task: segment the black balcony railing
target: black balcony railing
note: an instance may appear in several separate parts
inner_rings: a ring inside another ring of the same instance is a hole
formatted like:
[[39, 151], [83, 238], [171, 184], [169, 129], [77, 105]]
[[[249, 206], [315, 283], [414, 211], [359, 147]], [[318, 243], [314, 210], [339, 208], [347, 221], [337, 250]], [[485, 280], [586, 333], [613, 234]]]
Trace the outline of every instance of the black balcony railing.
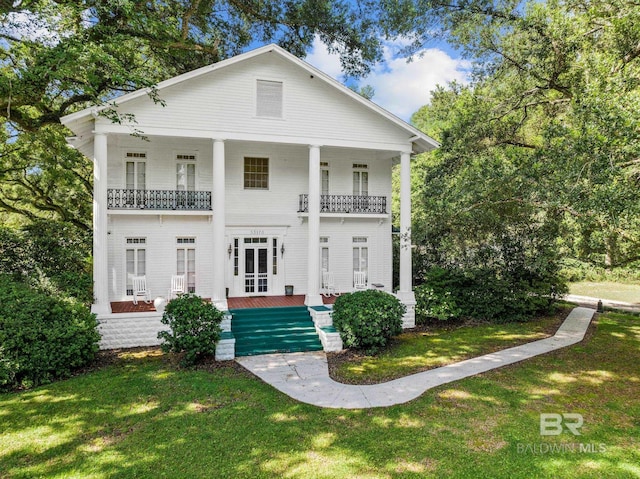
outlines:
[[[387, 198], [383, 196], [347, 195], [320, 195], [320, 213], [348, 213], [371, 214], [387, 214]], [[308, 213], [308, 194], [301, 194], [299, 197], [299, 213]]]
[[159, 190], [118, 189], [107, 189], [107, 209], [123, 209], [176, 210], [199, 211], [207, 211], [211, 210], [211, 191]]

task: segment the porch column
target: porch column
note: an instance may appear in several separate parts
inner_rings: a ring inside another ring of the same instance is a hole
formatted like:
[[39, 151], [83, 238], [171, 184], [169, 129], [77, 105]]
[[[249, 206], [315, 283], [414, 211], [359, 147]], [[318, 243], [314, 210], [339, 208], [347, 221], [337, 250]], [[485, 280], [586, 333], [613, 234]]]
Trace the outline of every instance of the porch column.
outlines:
[[319, 247], [320, 229], [320, 147], [312, 144], [309, 148], [309, 174], [308, 197], [308, 261], [307, 284], [307, 294], [305, 300], [305, 305], [312, 306], [322, 305], [323, 303], [320, 293], [320, 251]]
[[108, 279], [108, 252], [107, 241], [108, 235], [107, 198], [107, 135], [103, 133], [94, 133], [94, 156], [93, 160], [94, 172], [93, 199], [93, 267], [94, 301], [91, 308], [92, 312], [98, 314], [108, 314], [112, 312], [109, 300]]
[[400, 208], [400, 264], [399, 279], [400, 281], [398, 295], [401, 300], [410, 302], [416, 300], [412, 288], [412, 260], [411, 237], [411, 188], [410, 165], [410, 152], [401, 152], [400, 179], [400, 199], [401, 203]]
[[212, 244], [213, 256], [212, 287], [212, 303], [220, 310], [228, 310], [225, 290], [225, 266], [226, 262], [225, 241], [225, 230], [226, 226], [225, 211], [225, 147], [224, 140], [218, 139], [213, 139], [213, 181], [212, 204], [213, 246]]

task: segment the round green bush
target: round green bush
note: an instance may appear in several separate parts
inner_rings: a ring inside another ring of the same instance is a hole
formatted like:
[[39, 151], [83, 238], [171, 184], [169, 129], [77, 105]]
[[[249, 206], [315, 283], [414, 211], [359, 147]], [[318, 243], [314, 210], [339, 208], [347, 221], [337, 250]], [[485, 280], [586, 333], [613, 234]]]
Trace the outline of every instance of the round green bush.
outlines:
[[163, 340], [161, 346], [163, 351], [184, 354], [180, 364], [184, 367], [193, 366], [205, 357], [214, 355], [217, 343], [221, 336], [220, 324], [224, 317], [223, 313], [210, 303], [205, 301], [201, 297], [194, 294], [185, 294], [167, 303], [161, 322], [170, 327], [170, 331], [162, 331], [158, 333], [158, 338]]
[[72, 299], [55, 297], [20, 282], [14, 281], [9, 275], [0, 275], [0, 389], [8, 389], [32, 387], [70, 376], [74, 370], [86, 366], [93, 360], [98, 349], [99, 336], [96, 318], [87, 307]]
[[386, 345], [391, 337], [398, 335], [402, 330], [402, 318], [406, 310], [405, 306], [393, 295], [377, 290], [364, 290], [340, 296], [334, 304], [333, 321], [334, 327], [339, 331], [344, 345], [349, 348], [363, 349], [368, 353], [373, 354]]

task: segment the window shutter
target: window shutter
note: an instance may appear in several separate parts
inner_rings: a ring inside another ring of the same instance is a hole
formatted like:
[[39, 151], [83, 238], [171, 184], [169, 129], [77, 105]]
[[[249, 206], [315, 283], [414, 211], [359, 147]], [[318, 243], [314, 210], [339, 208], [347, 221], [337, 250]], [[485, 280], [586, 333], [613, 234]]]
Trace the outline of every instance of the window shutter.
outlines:
[[282, 118], [283, 114], [283, 93], [282, 82], [269, 81], [263, 80], [257, 80], [257, 86], [256, 109], [256, 115], [260, 117], [265, 117]]

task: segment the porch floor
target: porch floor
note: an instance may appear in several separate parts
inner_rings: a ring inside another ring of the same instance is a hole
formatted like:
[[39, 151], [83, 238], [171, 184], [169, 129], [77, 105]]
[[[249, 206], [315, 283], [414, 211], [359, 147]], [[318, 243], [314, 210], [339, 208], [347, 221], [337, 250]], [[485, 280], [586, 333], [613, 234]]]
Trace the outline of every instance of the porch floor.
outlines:
[[[262, 308], [296, 306], [304, 306], [305, 295], [293, 295], [291, 296], [270, 296], [248, 297], [236, 297], [228, 298], [228, 305], [229, 309]], [[131, 313], [156, 312], [153, 302], [147, 303], [139, 299], [137, 306], [130, 301], [111, 302], [112, 313]], [[324, 304], [332, 304], [336, 301], [336, 296], [324, 297], [322, 297]]]

